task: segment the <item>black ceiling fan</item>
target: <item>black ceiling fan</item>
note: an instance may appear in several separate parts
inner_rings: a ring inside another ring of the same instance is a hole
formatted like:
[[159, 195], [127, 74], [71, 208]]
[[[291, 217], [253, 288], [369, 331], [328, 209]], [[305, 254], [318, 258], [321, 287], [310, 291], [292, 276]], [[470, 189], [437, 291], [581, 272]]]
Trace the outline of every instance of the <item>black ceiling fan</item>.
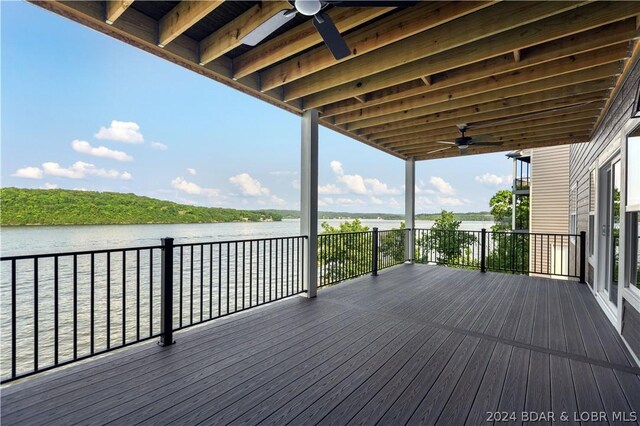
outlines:
[[435, 143], [450, 145], [452, 145], [447, 147], [428, 152], [428, 154], [443, 151], [447, 149], [457, 147], [462, 155], [466, 153], [469, 146], [501, 146], [504, 142], [484, 141], [493, 135], [480, 135], [472, 137], [470, 136], [466, 136], [465, 133], [470, 127], [466, 124], [458, 124], [456, 126], [461, 133], [461, 136], [452, 141], [438, 141]]
[[313, 17], [313, 24], [336, 60], [338, 60], [350, 55], [351, 51], [331, 19], [323, 10], [329, 6], [342, 7], [409, 7], [415, 5], [417, 1], [372, 0], [352, 1], [328, 0], [288, 0], [293, 9], [281, 10], [244, 37], [241, 41], [245, 45], [255, 46], [275, 31], [299, 14]]

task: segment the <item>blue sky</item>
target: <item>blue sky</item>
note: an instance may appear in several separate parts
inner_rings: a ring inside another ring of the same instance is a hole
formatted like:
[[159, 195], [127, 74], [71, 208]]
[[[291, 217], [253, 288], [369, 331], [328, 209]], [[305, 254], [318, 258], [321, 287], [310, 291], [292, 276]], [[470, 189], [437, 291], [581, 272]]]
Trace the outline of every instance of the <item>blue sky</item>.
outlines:
[[[196, 205], [242, 208], [299, 208], [298, 186], [300, 118], [154, 56], [24, 2], [1, 2], [1, 145], [2, 187], [56, 188], [127, 192]], [[402, 212], [404, 207], [404, 162], [396, 158], [329, 130], [320, 128], [320, 209], [328, 211], [379, 212]], [[488, 210], [488, 199], [499, 189], [508, 188], [511, 165], [502, 153], [420, 162], [416, 169], [418, 212]]]

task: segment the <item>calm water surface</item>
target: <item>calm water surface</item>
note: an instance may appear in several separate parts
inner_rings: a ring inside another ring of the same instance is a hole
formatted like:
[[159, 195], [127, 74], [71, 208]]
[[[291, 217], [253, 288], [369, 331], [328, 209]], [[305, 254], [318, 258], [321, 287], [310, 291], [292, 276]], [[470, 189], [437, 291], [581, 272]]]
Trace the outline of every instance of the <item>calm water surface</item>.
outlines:
[[[264, 222], [196, 224], [111, 225], [53, 226], [5, 227], [0, 230], [0, 246], [2, 256], [104, 249], [152, 245], [158, 245], [162, 237], [173, 237], [176, 243], [192, 243], [274, 237], [293, 236], [299, 235], [299, 220], [293, 219], [279, 222]], [[377, 227], [381, 230], [399, 228], [400, 220], [361, 220], [363, 224], [371, 228]], [[493, 222], [470, 222], [462, 222], [460, 229], [469, 230], [479, 230], [484, 227], [489, 229]], [[433, 221], [416, 221], [417, 228], [431, 228]], [[326, 221], [335, 227], [345, 220], [335, 219]]]

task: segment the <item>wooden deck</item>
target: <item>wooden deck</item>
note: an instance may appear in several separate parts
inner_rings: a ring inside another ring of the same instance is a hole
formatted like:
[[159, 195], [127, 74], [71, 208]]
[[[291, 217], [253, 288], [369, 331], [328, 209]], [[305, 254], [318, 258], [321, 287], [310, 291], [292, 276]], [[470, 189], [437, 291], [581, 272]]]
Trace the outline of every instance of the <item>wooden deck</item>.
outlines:
[[176, 334], [177, 344], [164, 349], [151, 342], [2, 389], [2, 424], [169, 424], [296, 424], [485, 424], [489, 412], [502, 411], [523, 421], [522, 412], [553, 413], [558, 421], [564, 411], [571, 421], [582, 413], [604, 413], [611, 422], [615, 413], [629, 417], [640, 410], [640, 371], [586, 286], [572, 282], [418, 265], [405, 265], [381, 272], [379, 277], [364, 277], [322, 290], [314, 301], [296, 297]]

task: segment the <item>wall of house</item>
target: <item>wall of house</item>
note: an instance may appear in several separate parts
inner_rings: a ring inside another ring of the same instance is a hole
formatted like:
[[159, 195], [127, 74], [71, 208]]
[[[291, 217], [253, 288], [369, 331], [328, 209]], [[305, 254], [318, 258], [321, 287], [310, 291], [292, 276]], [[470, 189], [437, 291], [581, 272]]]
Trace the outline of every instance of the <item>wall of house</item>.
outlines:
[[[611, 150], [614, 144], [617, 144], [618, 135], [631, 118], [632, 110], [640, 81], [640, 61], [636, 61], [631, 67], [630, 71], [617, 94], [613, 99], [604, 117], [599, 124], [590, 143], [572, 145], [570, 151], [570, 162], [569, 187], [577, 183], [577, 232], [583, 231], [588, 232], [589, 210], [589, 188], [590, 172], [601, 156]], [[615, 325], [621, 330], [623, 336], [628, 335], [627, 343], [636, 356], [640, 356], [640, 339], [632, 338], [632, 336], [640, 335], [637, 330], [633, 330], [636, 323], [640, 324], [640, 314], [636, 303], [629, 303], [624, 300], [618, 306], [620, 311]], [[590, 267], [598, 267], [595, 258]], [[595, 232], [597, 233], [598, 227], [596, 223]], [[625, 292], [620, 293], [626, 298]], [[567, 215], [567, 223], [570, 216]]]
[[570, 145], [564, 145], [551, 147], [538, 148], [532, 149], [531, 160], [532, 164], [531, 171], [531, 178], [532, 182], [530, 194], [530, 232], [539, 233], [552, 233], [565, 234], [569, 232], [568, 224], [569, 210], [569, 169]]

